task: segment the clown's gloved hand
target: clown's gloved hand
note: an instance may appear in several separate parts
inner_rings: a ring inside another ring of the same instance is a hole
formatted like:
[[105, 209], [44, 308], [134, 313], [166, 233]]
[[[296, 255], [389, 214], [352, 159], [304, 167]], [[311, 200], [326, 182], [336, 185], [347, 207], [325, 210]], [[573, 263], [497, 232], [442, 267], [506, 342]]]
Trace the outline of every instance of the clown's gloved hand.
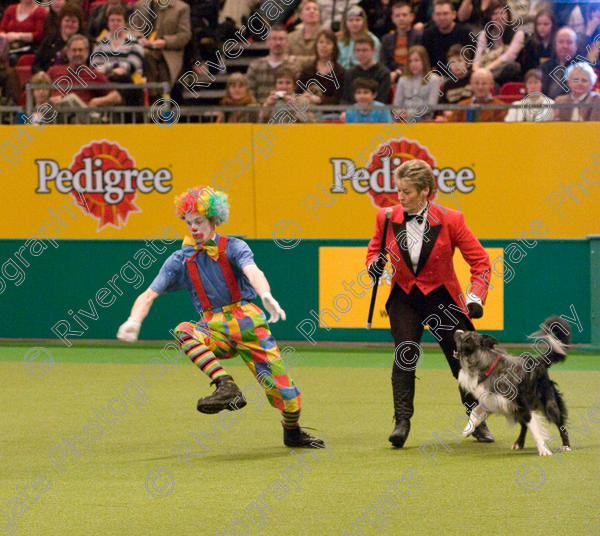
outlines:
[[128, 342], [133, 342], [137, 341], [139, 332], [141, 327], [141, 322], [140, 322], [130, 317], [119, 328], [117, 334], [117, 339]]
[[275, 323], [280, 319], [285, 322], [286, 318], [285, 313], [278, 303], [273, 297], [269, 291], [260, 296], [264, 307], [268, 312], [271, 315], [269, 319], [269, 323]]

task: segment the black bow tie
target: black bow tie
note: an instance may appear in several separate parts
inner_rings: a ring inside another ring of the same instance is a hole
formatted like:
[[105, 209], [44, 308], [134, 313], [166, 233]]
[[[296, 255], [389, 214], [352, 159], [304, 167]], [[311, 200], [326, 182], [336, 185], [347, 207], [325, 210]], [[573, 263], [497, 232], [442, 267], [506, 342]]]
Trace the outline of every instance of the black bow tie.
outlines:
[[424, 216], [421, 214], [409, 214], [405, 212], [404, 213], [404, 218], [407, 223], [415, 218], [418, 224], [422, 224], [424, 220]]

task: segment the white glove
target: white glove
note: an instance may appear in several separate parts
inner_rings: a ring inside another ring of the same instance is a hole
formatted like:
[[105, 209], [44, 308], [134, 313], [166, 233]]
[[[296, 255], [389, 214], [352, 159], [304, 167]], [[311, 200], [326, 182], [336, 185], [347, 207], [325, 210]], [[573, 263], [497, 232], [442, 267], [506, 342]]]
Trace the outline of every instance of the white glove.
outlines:
[[119, 328], [117, 334], [117, 339], [128, 342], [133, 342], [137, 341], [139, 332], [141, 327], [141, 322], [140, 322], [130, 317]]
[[265, 292], [261, 297], [262, 302], [264, 307], [268, 312], [271, 315], [269, 319], [269, 323], [275, 323], [280, 319], [285, 322], [286, 318], [286, 314], [280, 306], [278, 302], [274, 299], [270, 292]]

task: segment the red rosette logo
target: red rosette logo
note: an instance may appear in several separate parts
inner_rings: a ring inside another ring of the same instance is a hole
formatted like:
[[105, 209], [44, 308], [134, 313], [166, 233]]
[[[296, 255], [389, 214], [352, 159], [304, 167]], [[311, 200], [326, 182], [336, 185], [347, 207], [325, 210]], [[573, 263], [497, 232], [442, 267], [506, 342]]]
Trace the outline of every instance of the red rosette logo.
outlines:
[[[394, 169], [406, 161], [418, 159], [427, 162], [433, 169], [436, 165], [435, 158], [431, 156], [427, 148], [422, 146], [416, 141], [402, 139], [404, 140], [393, 140], [378, 147], [376, 152], [372, 154], [370, 162], [366, 168], [371, 175], [377, 172], [376, 182], [380, 187], [380, 189], [384, 189], [384, 174], [391, 174]], [[383, 191], [378, 193], [371, 188], [367, 191], [374, 205], [379, 208], [389, 207], [398, 204], [397, 194]]]
[[135, 163], [126, 150], [114, 142], [102, 141], [94, 141], [82, 148], [74, 157], [69, 169], [74, 175], [82, 170], [79, 189], [72, 189], [71, 193], [83, 210], [98, 220], [98, 231], [109, 225], [120, 228], [126, 224], [130, 213], [142, 212], [140, 208], [135, 205], [136, 191], [137, 186], [135, 174], [130, 171], [135, 169]]

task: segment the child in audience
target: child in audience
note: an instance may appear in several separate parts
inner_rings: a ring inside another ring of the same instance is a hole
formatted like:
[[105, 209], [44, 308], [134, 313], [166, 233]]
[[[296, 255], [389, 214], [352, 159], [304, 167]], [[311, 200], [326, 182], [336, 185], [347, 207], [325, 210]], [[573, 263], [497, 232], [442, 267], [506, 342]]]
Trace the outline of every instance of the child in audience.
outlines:
[[379, 62], [381, 44], [378, 38], [373, 33], [369, 31], [365, 11], [361, 8], [357, 6], [350, 9], [344, 19], [343, 24], [341, 37], [338, 42], [339, 52], [340, 50], [338, 61], [346, 70], [360, 62], [354, 53], [354, 48], [356, 37], [369, 35], [374, 43], [374, 51], [373, 58], [375, 62]]
[[551, 8], [543, 8], [537, 14], [534, 20], [534, 33], [526, 41], [521, 58], [522, 72], [526, 72], [537, 67], [552, 57], [554, 39], [557, 29], [557, 20]]
[[[433, 73], [424, 78], [428, 74], [430, 70], [429, 58], [426, 50], [422, 45], [417, 45], [409, 48], [407, 69], [399, 79], [396, 88], [393, 104], [403, 110], [398, 113], [406, 119], [411, 119], [412, 115], [409, 109], [422, 109], [425, 103], [428, 109], [437, 104], [439, 96], [438, 92], [441, 84], [441, 79], [437, 74]], [[425, 119], [433, 117], [433, 111], [427, 113], [418, 117], [421, 119]]]
[[340, 118], [347, 123], [358, 123], [391, 122], [392, 118], [391, 114], [387, 109], [375, 110], [368, 110], [372, 107], [383, 107], [384, 104], [376, 100], [377, 88], [377, 84], [373, 79], [356, 78], [352, 84], [353, 90], [356, 103], [353, 108], [343, 113]]
[[[258, 103], [248, 89], [248, 81], [245, 75], [241, 73], [233, 73], [228, 78], [226, 84], [225, 95], [221, 100], [220, 104], [224, 106], [254, 106]], [[234, 111], [229, 112], [221, 112], [217, 120], [218, 123], [226, 122], [231, 123], [242, 123], [257, 122], [258, 118], [258, 112]]]
[[[265, 106], [273, 107], [273, 110], [269, 112], [265, 111], [261, 112], [261, 122], [267, 122], [271, 119], [274, 119], [276, 114], [281, 110], [286, 110], [289, 114], [293, 115], [297, 122], [316, 122], [314, 115], [310, 112], [301, 112], [297, 111], [298, 107], [305, 107], [301, 103], [300, 99], [305, 99], [309, 104], [313, 104], [304, 95], [294, 95], [294, 89], [297, 77], [297, 73], [291, 69], [283, 68], [276, 74], [276, 80], [275, 89], [271, 91], [263, 104]], [[289, 104], [294, 99], [294, 105]], [[313, 94], [317, 91], [313, 89]]]

